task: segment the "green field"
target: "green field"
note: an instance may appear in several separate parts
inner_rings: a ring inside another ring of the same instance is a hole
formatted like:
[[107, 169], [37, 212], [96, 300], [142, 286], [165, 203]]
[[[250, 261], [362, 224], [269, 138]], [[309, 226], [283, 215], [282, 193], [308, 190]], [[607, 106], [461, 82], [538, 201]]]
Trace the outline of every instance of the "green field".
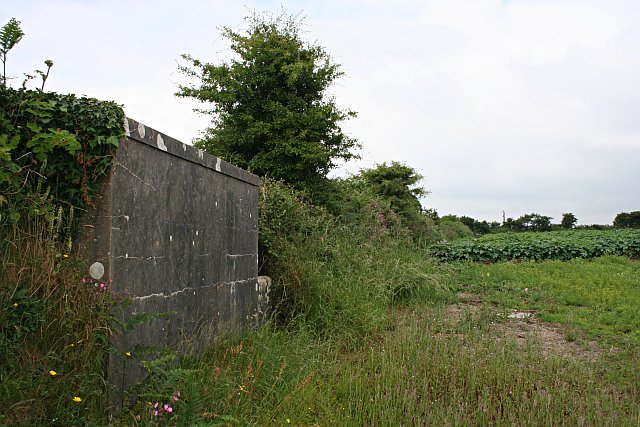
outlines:
[[[640, 262], [629, 257], [609, 256], [587, 259], [477, 263], [439, 263], [424, 249], [409, 245], [404, 234], [371, 237], [371, 228], [327, 223], [307, 205], [297, 205], [296, 215], [283, 215], [272, 220], [307, 218], [304, 227], [289, 227], [290, 244], [277, 240], [282, 272], [281, 299], [289, 304], [285, 316], [274, 317], [269, 324], [238, 339], [216, 342], [201, 356], [166, 352], [143, 362], [151, 375], [134, 389], [140, 400], [117, 417], [109, 418], [106, 396], [110, 388], [102, 379], [109, 334], [109, 304], [101, 309], [78, 278], [69, 273], [78, 262], [46, 245], [27, 245], [12, 262], [22, 261], [20, 269], [5, 268], [5, 274], [19, 274], [20, 282], [58, 284], [48, 289], [55, 298], [40, 299], [15, 293], [0, 301], [5, 322], [2, 353], [5, 363], [0, 390], [0, 425], [234, 426], [433, 425], [453, 426], [640, 425]], [[60, 324], [39, 320], [40, 306], [46, 307], [45, 316]], [[42, 266], [50, 267], [47, 277], [41, 277]], [[171, 404], [171, 412], [156, 410], [160, 408]], [[133, 350], [131, 358], [144, 358]]]
[[565, 261], [576, 258], [588, 259], [608, 255], [616, 255], [632, 257], [640, 257], [640, 231], [631, 229], [612, 229], [603, 231], [591, 230], [572, 230], [549, 232], [503, 233], [489, 234], [476, 239], [461, 239], [450, 242], [440, 243], [432, 246], [432, 255], [445, 262], [460, 261], [497, 262], [516, 260], [541, 260], [552, 259]]
[[[623, 257], [606, 257], [590, 260], [509, 263], [489, 265], [467, 264], [439, 269], [429, 263], [421, 272], [440, 283], [440, 291], [419, 293], [416, 298], [390, 308], [386, 322], [378, 329], [369, 330], [360, 345], [348, 349], [335, 340], [319, 340], [303, 329], [286, 330], [265, 328], [239, 340], [214, 347], [201, 359], [182, 362], [186, 377], [177, 380], [186, 396], [196, 399], [202, 423], [218, 422], [229, 425], [638, 425], [640, 421], [640, 359], [638, 330], [640, 323], [640, 263]], [[128, 422], [146, 411], [143, 404], [133, 410]], [[527, 318], [517, 318], [517, 313], [526, 313]]]

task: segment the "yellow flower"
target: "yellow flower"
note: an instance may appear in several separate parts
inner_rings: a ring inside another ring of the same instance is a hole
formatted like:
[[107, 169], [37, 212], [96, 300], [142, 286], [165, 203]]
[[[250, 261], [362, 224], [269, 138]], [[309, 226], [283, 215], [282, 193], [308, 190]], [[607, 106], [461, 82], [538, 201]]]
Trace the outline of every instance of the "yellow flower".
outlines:
[[132, 356], [131, 352], [128, 351], [124, 354], [128, 357], [131, 357]]
[[13, 307], [16, 308], [18, 307], [18, 303], [13, 303]]
[[286, 421], [289, 425], [291, 422], [291, 420], [287, 418]]
[[68, 258], [70, 256], [67, 254], [63, 254], [64, 259], [65, 258]]
[[245, 390], [244, 386], [240, 385], [239, 388], [240, 391], [244, 391]]
[[72, 398], [72, 400], [77, 403], [81, 402], [83, 400], [80, 397], [76, 396]]
[[50, 370], [49, 373], [51, 376], [56, 376], [57, 374], [57, 372], [53, 370]]

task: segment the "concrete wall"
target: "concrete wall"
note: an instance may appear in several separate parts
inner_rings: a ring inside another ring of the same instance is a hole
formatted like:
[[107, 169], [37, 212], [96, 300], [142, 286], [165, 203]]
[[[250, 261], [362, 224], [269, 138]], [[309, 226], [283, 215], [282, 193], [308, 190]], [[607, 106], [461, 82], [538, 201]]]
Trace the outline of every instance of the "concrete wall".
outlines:
[[125, 389], [140, 378], [141, 370], [134, 358], [123, 355], [139, 346], [173, 347], [185, 344], [198, 351], [214, 338], [223, 335], [234, 335], [244, 328], [259, 323], [268, 305], [268, 286], [258, 282], [258, 212], [259, 180], [256, 176], [127, 118], [126, 137], [121, 141], [109, 177], [96, 201], [96, 208], [83, 223], [83, 236], [79, 242], [80, 250], [93, 262], [92, 273], [97, 276], [104, 269], [102, 280], [112, 279], [112, 290], [131, 299], [125, 314], [129, 319], [137, 314], [171, 312], [175, 314], [155, 318], [114, 339], [115, 349], [111, 358], [112, 379], [118, 389]]

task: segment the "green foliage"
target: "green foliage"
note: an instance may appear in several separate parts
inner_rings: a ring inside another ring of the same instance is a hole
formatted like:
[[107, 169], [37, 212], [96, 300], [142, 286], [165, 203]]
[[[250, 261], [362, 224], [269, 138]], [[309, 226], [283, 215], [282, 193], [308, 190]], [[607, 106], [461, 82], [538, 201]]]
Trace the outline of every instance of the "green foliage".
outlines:
[[389, 304], [409, 298], [427, 288], [433, 290], [434, 279], [431, 264], [423, 262], [405, 229], [390, 224], [380, 215], [385, 209], [360, 199], [362, 206], [349, 212], [347, 221], [307, 202], [301, 195], [282, 183], [265, 181], [261, 190], [260, 221], [260, 253], [262, 261], [261, 272], [273, 278], [272, 294], [278, 321], [288, 324], [301, 322], [320, 336], [342, 336], [349, 345], [360, 341], [368, 331], [384, 323]]
[[530, 260], [543, 260], [547, 259], [566, 260], [577, 258], [593, 258], [606, 255], [619, 255], [633, 257], [640, 257], [640, 233], [632, 230], [609, 230], [605, 231], [585, 230], [578, 231], [562, 231], [542, 233], [512, 233], [490, 234], [475, 240], [459, 240], [454, 242], [437, 244], [431, 247], [432, 254], [443, 261], [469, 261], [492, 262], [510, 261], [515, 259]]
[[450, 241], [459, 239], [464, 238], [473, 237], [473, 233], [468, 226], [464, 224], [461, 220], [447, 216], [442, 217], [438, 223], [438, 228], [440, 232], [441, 240]]
[[635, 212], [626, 213], [624, 212], [617, 214], [614, 220], [613, 225], [620, 228], [640, 228], [640, 211], [633, 211]]
[[9, 370], [15, 367], [16, 362], [15, 355], [23, 343], [26, 336], [37, 331], [41, 327], [44, 320], [44, 301], [36, 296], [30, 294], [28, 289], [23, 287], [13, 289], [11, 293], [0, 293], [0, 375], [6, 375]]
[[428, 194], [422, 187], [416, 186], [423, 178], [416, 170], [402, 163], [393, 161], [391, 164], [383, 163], [371, 169], [362, 169], [358, 176], [372, 188], [374, 192], [390, 202], [392, 209], [401, 215], [405, 215], [411, 211], [420, 211], [421, 209], [419, 198]]
[[[55, 213], [53, 204], [84, 209], [89, 208], [102, 180], [108, 172], [114, 151], [123, 132], [124, 113], [119, 105], [87, 98], [0, 87], [0, 195], [0, 222], [36, 215], [44, 215], [50, 220]], [[50, 202], [38, 207], [33, 204], [34, 194], [46, 194], [51, 197]]]
[[549, 231], [551, 230], [551, 217], [541, 215], [534, 213], [530, 214], [526, 214], [515, 220], [511, 218], [507, 218], [503, 226], [506, 230], [517, 232], [534, 231], [538, 232]]
[[577, 218], [574, 214], [570, 213], [563, 213], [562, 216], [561, 224], [562, 228], [567, 229], [569, 229], [574, 228], [577, 222]]
[[11, 18], [0, 30], [0, 60], [3, 66], [3, 70], [1, 78], [1, 86], [6, 87], [6, 82], [7, 78], [6, 73], [6, 62], [8, 53], [16, 44], [20, 42], [24, 34], [20, 27], [20, 22], [13, 18]]
[[[22, 219], [18, 228], [9, 233], [6, 227], [0, 228], [3, 238], [0, 243], [0, 369], [2, 380], [0, 398], [5, 403], [0, 411], [0, 419], [10, 425], [55, 425], [57, 420], [65, 419], [65, 425], [83, 425], [103, 419], [109, 404], [105, 397], [110, 391], [105, 380], [111, 330], [115, 323], [110, 310], [119, 302], [107, 289], [106, 283], [100, 288], [80, 277], [81, 263], [69, 255], [49, 222], [39, 215]], [[82, 398], [81, 402], [73, 402], [74, 397]]]
[[343, 74], [322, 47], [306, 43], [300, 35], [301, 23], [294, 17], [283, 16], [273, 19], [259, 15], [247, 17], [248, 28], [242, 33], [227, 27], [223, 27], [222, 36], [230, 41], [235, 57], [219, 64], [204, 63], [187, 55], [182, 56], [191, 64], [179, 69], [187, 75], [201, 80], [197, 85], [181, 86], [177, 96], [194, 98], [211, 105], [212, 125], [195, 145], [208, 152], [262, 176], [267, 176], [290, 183], [300, 189], [317, 184], [335, 165], [336, 160], [347, 160], [355, 156], [351, 151], [358, 146], [357, 142], [344, 134], [340, 127], [340, 122], [354, 116], [355, 112], [339, 109], [333, 99], [327, 96], [326, 90]]
[[485, 220], [480, 221], [470, 217], [466, 216], [459, 217], [455, 217], [465, 225], [473, 232], [475, 236], [480, 236], [494, 232], [500, 228], [501, 224], [495, 221], [490, 223]]
[[424, 178], [414, 169], [402, 163], [393, 161], [389, 164], [383, 163], [371, 169], [362, 169], [358, 175], [350, 178], [355, 181], [361, 181], [372, 193], [388, 203], [392, 211], [397, 214], [403, 227], [408, 228], [416, 241], [428, 239], [434, 234], [433, 223], [428, 213], [423, 212], [419, 198], [426, 196], [428, 192], [417, 184]]

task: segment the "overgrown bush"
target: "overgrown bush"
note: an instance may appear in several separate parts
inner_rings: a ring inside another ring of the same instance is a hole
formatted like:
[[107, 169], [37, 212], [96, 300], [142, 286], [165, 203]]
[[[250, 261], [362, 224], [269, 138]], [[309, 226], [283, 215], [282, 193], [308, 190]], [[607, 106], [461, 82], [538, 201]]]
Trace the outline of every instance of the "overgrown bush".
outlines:
[[354, 344], [385, 323], [388, 310], [392, 305], [425, 290], [430, 292], [437, 288], [433, 267], [428, 261], [415, 256], [417, 249], [407, 230], [392, 222], [387, 223], [375, 204], [375, 199], [368, 205], [362, 198], [360, 208], [345, 211], [350, 220], [332, 215], [327, 210], [308, 203], [301, 195], [282, 183], [264, 180], [261, 191], [260, 244], [262, 274], [271, 275], [274, 281], [273, 293], [278, 321], [288, 324], [298, 322], [321, 336], [343, 337], [346, 344]]
[[[44, 215], [49, 221], [61, 207], [67, 217], [71, 208], [85, 210], [92, 205], [92, 200], [110, 166], [113, 153], [123, 133], [124, 114], [121, 107], [114, 103], [67, 95], [20, 89], [16, 90], [0, 85], [0, 222], [17, 224], [23, 217]], [[50, 202], [36, 206], [33, 201], [34, 195], [50, 195]]]

